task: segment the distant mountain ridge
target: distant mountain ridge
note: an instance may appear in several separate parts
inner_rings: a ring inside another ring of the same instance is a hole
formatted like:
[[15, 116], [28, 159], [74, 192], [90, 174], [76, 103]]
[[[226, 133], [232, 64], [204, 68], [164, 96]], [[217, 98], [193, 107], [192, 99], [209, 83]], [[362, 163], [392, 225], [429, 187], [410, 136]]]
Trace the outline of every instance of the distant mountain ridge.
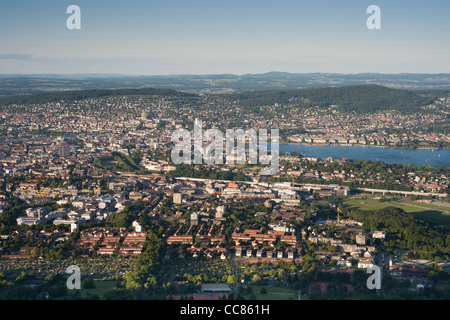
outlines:
[[235, 93], [258, 90], [272, 90], [314, 88], [338, 86], [363, 85], [372, 84], [395, 88], [420, 90], [433, 89], [450, 90], [450, 74], [417, 74], [413, 73], [393, 74], [368, 73], [350, 74], [324, 73], [293, 73], [273, 71], [267, 73], [238, 75], [226, 74], [192, 75], [188, 74], [178, 75], [121, 75], [111, 74], [47, 75], [43, 74], [35, 75], [0, 75], [0, 96], [37, 93], [64, 90], [110, 89], [125, 88], [163, 88], [198, 94], [203, 93]]

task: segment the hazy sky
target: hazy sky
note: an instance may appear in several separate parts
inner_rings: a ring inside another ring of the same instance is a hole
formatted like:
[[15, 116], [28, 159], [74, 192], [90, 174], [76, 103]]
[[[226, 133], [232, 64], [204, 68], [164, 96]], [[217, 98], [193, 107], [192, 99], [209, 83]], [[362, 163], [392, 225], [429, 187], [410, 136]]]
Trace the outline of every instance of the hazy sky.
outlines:
[[[355, 73], [364, 72], [397, 73], [450, 73], [450, 0], [417, 1], [413, 0], [274, 0], [270, 1], [258, 0], [166, 0], [162, 1], [112, 0], [107, 1], [93, 0], [53, 0], [0, 0], [0, 73], [113, 73], [150, 75], [227, 73], [242, 74], [274, 71]], [[81, 30], [69, 30], [65, 24], [69, 16], [66, 12], [68, 5], [78, 5], [81, 10]], [[381, 8], [381, 30], [369, 30], [365, 24], [370, 15], [365, 11], [373, 3]]]

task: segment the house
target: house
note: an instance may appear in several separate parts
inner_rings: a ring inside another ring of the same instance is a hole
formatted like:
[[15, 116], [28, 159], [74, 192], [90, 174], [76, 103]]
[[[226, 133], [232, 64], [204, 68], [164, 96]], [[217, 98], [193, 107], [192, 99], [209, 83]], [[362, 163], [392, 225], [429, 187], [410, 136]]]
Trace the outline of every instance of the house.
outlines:
[[125, 209], [125, 207], [132, 204], [132, 201], [126, 199], [124, 200], [123, 200], [119, 202], [115, 205], [115, 208], [119, 210], [117, 211], [121, 211], [121, 210]]
[[83, 208], [85, 206], [85, 202], [81, 200], [77, 200], [72, 202], [72, 206], [76, 207], [77, 208]]
[[351, 267], [352, 265], [351, 261], [347, 260], [340, 260], [337, 262], [337, 266], [342, 266]]
[[364, 245], [366, 244], [366, 240], [364, 235], [362, 234], [357, 234], [356, 237], [356, 243], [359, 245]]
[[138, 247], [121, 247], [119, 250], [119, 255], [124, 256], [135, 256], [140, 255], [142, 251], [142, 247], [136, 246]]
[[142, 232], [142, 225], [140, 225], [138, 221], [133, 221], [132, 225], [134, 228], [136, 232]]
[[287, 252], [288, 258], [289, 259], [293, 259], [294, 258], [294, 254], [293, 251], [289, 251]]
[[389, 269], [389, 273], [394, 276], [401, 277], [408, 277], [418, 279], [422, 279], [427, 277], [429, 270], [422, 268], [410, 267], [399, 265], [394, 265], [390, 264]]
[[98, 250], [98, 254], [103, 255], [113, 255], [113, 254], [115, 250], [115, 248], [113, 247], [100, 247]]
[[193, 242], [193, 237], [192, 235], [188, 235], [184, 236], [180, 235], [179, 236], [173, 235], [174, 236], [169, 236], [166, 241], [169, 244], [179, 243], [182, 244], [192, 244]]
[[375, 239], [380, 239], [384, 240], [386, 236], [386, 232], [382, 231], [374, 231], [372, 234], [372, 238]]
[[98, 207], [103, 210], [104, 209], [112, 207], [114, 205], [115, 201], [113, 198], [109, 197], [108, 197], [99, 202]]
[[358, 261], [358, 263], [357, 267], [362, 269], [366, 269], [374, 266], [375, 265], [373, 261], [369, 259], [362, 259]]
[[82, 214], [81, 217], [83, 219], [87, 221], [89, 221], [93, 218], [95, 214], [91, 212], [86, 212]]
[[62, 218], [62, 217], [66, 216], [69, 211], [69, 210], [65, 208], [61, 208], [47, 214], [46, 217], [47, 221], [52, 221], [58, 218]]
[[262, 250], [257, 250], [256, 255], [257, 258], [261, 258], [262, 256]]

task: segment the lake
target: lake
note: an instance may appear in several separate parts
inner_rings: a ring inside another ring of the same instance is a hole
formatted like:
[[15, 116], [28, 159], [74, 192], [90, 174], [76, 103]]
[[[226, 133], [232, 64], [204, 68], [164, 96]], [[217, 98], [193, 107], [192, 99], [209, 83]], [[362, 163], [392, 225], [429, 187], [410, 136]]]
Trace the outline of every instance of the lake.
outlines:
[[[327, 145], [320, 146], [318, 145], [291, 144], [280, 144], [279, 151], [288, 153], [293, 152], [297, 152], [307, 157], [327, 158], [331, 157], [335, 159], [345, 158], [354, 160], [359, 159], [364, 160], [381, 161], [387, 163], [424, 165], [428, 164], [432, 166], [450, 166], [450, 150], [446, 149], [414, 149], [412, 150], [406, 149], [375, 147], [357, 146]], [[268, 150], [270, 151], [270, 146]]]

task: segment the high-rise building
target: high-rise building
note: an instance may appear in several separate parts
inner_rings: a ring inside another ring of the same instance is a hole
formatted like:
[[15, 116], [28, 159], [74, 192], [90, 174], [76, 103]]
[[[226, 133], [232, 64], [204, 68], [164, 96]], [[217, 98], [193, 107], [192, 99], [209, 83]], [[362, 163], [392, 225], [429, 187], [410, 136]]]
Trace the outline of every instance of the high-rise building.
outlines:
[[226, 206], [222, 205], [223, 206], [219, 206], [216, 208], [215, 219], [216, 223], [219, 223], [225, 220], [224, 216], [226, 213]]
[[223, 218], [223, 217], [226, 212], [226, 207], [224, 206], [218, 206], [216, 209], [216, 213], [215, 215], [216, 219], [220, 219]]
[[190, 223], [193, 225], [197, 225], [198, 223], [198, 213], [194, 212], [192, 213], [191, 214], [190, 219]]
[[360, 245], [365, 245], [366, 243], [366, 239], [364, 235], [363, 234], [359, 234], [357, 235], [356, 236], [356, 243]]
[[60, 143], [55, 146], [60, 157], [69, 157], [70, 155], [70, 146], [66, 143]]
[[182, 193], [173, 193], [173, 203], [176, 204], [180, 204], [182, 203], [182, 199], [183, 197]]

